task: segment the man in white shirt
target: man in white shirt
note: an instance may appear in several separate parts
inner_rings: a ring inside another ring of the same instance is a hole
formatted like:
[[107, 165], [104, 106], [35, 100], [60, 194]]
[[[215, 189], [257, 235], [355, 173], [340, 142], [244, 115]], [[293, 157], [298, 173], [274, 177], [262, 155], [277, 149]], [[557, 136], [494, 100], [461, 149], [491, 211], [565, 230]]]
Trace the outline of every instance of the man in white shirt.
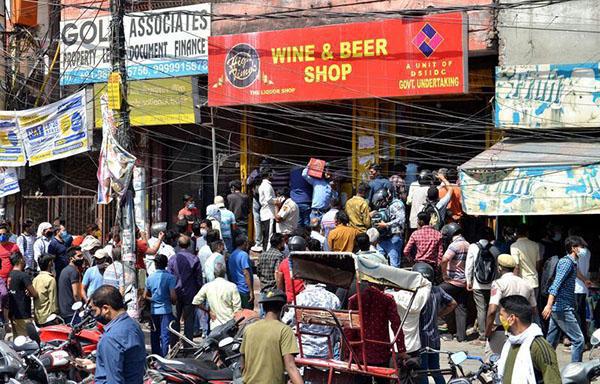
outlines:
[[[583, 281], [577, 277], [575, 284], [576, 308], [576, 313], [578, 322], [586, 343], [589, 343], [589, 337], [586, 312], [587, 306], [587, 296], [589, 291], [584, 281]], [[577, 263], [577, 267], [582, 276], [589, 280], [589, 273], [591, 254], [589, 247], [585, 247], [584, 250], [578, 258]], [[569, 236], [580, 235], [580, 231], [573, 228], [569, 230]]]
[[30, 219], [28, 219], [23, 222], [21, 234], [17, 238], [17, 245], [21, 253], [24, 257], [26, 264], [26, 269], [33, 270], [37, 270], [35, 263], [33, 246], [36, 239], [35, 233], [35, 229], [33, 225], [33, 221]]
[[268, 168], [261, 171], [261, 177], [262, 181], [259, 187], [259, 201], [261, 206], [260, 210], [261, 228], [263, 235], [263, 250], [267, 250], [270, 245], [270, 237], [274, 232], [274, 228], [277, 199], [273, 188], [270, 181], [271, 172]]
[[47, 253], [50, 242], [53, 235], [52, 226], [49, 222], [44, 222], [39, 224], [37, 232], [37, 238], [33, 245], [33, 249], [34, 259], [36, 263], [43, 254]]
[[213, 330], [218, 326], [222, 325], [233, 319], [233, 314], [241, 310], [241, 299], [236, 285], [226, 280], [225, 281], [226, 265], [218, 263], [214, 269], [215, 280], [203, 285], [200, 290], [193, 299], [192, 305], [201, 305], [210, 308], [210, 328]]
[[321, 233], [321, 225], [319, 219], [315, 217], [315, 218], [311, 219], [310, 222], [310, 226], [311, 230], [310, 237], [317, 240], [321, 243], [321, 249], [323, 249], [325, 243], [327, 243], [326, 240], [325, 235], [324, 237]]
[[[496, 259], [500, 253], [498, 249], [491, 244], [494, 239], [494, 235], [493, 230], [489, 227], [485, 227], [480, 235], [479, 241], [470, 245], [468, 250], [465, 268], [465, 273], [467, 284], [467, 290], [473, 292], [473, 297], [476, 305], [479, 336], [480, 341], [485, 341], [485, 331], [487, 311], [490, 299], [490, 293], [492, 282], [495, 278], [496, 268], [491, 269], [488, 274], [483, 273], [486, 276], [480, 276], [477, 272], [477, 268], [480, 262], [479, 257], [485, 252], [495, 258], [494, 266], [496, 266]], [[489, 282], [483, 281], [479, 281], [483, 278], [489, 277]]]
[[541, 257], [539, 244], [533, 241], [528, 238], [529, 232], [528, 228], [524, 223], [517, 226], [516, 232], [517, 240], [510, 246], [510, 252], [515, 260], [519, 274], [534, 290], [535, 297], [538, 297], [539, 288], [538, 272], [541, 268], [542, 257]]
[[499, 304], [502, 298], [514, 295], [519, 295], [525, 297], [529, 302], [532, 308], [533, 314], [537, 313], [537, 303], [533, 288], [525, 280], [514, 274], [517, 263], [512, 255], [502, 254], [497, 257], [498, 270], [501, 276], [492, 282], [490, 300], [487, 314], [485, 335], [487, 338], [486, 351], [486, 355], [499, 354], [506, 340], [506, 333], [502, 327], [498, 318]]
[[293, 233], [298, 226], [299, 220], [299, 209], [297, 205], [290, 197], [290, 191], [288, 187], [282, 187], [277, 192], [278, 198], [281, 205], [276, 205], [276, 210], [277, 212], [275, 216], [276, 226], [276, 233]]

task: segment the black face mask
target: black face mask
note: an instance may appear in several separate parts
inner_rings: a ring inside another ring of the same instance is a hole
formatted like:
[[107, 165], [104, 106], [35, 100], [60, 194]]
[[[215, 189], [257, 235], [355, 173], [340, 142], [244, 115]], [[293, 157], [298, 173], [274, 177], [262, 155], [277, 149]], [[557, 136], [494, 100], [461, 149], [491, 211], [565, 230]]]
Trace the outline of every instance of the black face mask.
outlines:
[[84, 259], [77, 259], [73, 261], [73, 264], [78, 267], [82, 267], [85, 261]]
[[46, 232], [44, 236], [49, 239], [52, 238], [53, 234], [52, 232]]

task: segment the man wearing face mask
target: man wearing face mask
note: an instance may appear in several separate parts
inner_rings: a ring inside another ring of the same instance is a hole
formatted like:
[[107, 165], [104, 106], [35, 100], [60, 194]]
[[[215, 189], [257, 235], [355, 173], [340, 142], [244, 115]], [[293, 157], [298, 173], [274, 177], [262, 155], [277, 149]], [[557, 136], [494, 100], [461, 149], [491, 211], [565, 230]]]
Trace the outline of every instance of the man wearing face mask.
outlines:
[[[83, 253], [79, 247], [71, 247], [67, 253], [68, 258], [70, 262], [61, 272], [58, 281], [58, 288], [59, 308], [61, 317], [68, 323], [73, 317], [73, 311], [71, 308], [74, 303], [83, 299], [80, 295], [81, 289], [81, 274], [84, 262]], [[75, 317], [75, 322], [78, 322], [79, 317]]]
[[62, 270], [66, 267], [69, 262], [67, 255], [67, 251], [68, 247], [66, 242], [63, 237], [66, 233], [63, 226], [54, 226], [52, 229], [54, 237], [52, 238], [48, 247], [48, 253], [55, 256], [55, 263], [56, 277], [59, 278]]
[[[94, 379], [95, 384], [121, 383], [134, 384], [142, 384], [145, 371], [145, 362], [146, 356], [144, 336], [139, 324], [127, 314], [123, 298], [115, 287], [104, 285], [96, 290], [90, 299], [90, 304], [97, 321], [105, 325], [103, 334], [98, 345]], [[91, 370], [95, 369], [92, 362], [86, 359], [78, 359], [77, 363]]]
[[526, 383], [561, 384], [561, 379], [556, 354], [552, 347], [543, 337], [541, 328], [532, 321], [534, 313], [529, 301], [521, 295], [514, 295], [500, 299], [500, 320], [504, 328], [509, 334], [508, 339], [504, 345], [498, 365], [498, 372], [504, 384], [519, 383]]
[[567, 255], [560, 259], [556, 267], [555, 277], [553, 282], [548, 291], [549, 293], [547, 304], [542, 313], [544, 319], [550, 319], [547, 338], [555, 349], [558, 344], [561, 330], [572, 342], [571, 357], [571, 362], [581, 362], [583, 353], [584, 343], [584, 337], [577, 321], [575, 311], [576, 307], [575, 292], [576, 278], [581, 279], [588, 288], [591, 284], [590, 280], [583, 276], [578, 269], [577, 265], [579, 257], [586, 252], [587, 244], [580, 236], [569, 236], [565, 241], [565, 248]]
[[32, 219], [26, 219], [22, 225], [22, 230], [21, 234], [17, 238], [17, 244], [21, 253], [24, 257], [26, 264], [26, 269], [33, 270], [35, 269], [34, 254], [33, 249], [33, 245], [36, 239], [35, 236], [35, 230]]
[[94, 254], [94, 259], [95, 265], [87, 269], [84, 274], [82, 282], [84, 289], [85, 294], [84, 301], [87, 301], [87, 298], [89, 298], [97, 288], [103, 285], [104, 277], [103, 275], [106, 269], [110, 262], [110, 257], [108, 253], [105, 249], [98, 249]]
[[38, 236], [33, 245], [33, 253], [35, 262], [38, 263], [40, 257], [44, 254], [48, 253], [49, 244], [53, 236], [52, 225], [48, 222], [43, 222], [39, 224], [36, 235]]

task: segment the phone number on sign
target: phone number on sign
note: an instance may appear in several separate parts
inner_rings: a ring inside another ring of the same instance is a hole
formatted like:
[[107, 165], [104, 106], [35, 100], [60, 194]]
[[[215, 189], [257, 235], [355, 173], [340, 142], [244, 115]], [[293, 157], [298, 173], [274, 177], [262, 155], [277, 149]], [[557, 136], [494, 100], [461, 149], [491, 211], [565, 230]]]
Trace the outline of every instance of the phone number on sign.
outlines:
[[142, 78], [147, 76], [158, 77], [162, 77], [162, 75], [168, 75], [180, 73], [207, 73], [208, 67], [206, 61], [186, 61], [184, 62], [160, 63], [145, 65], [128, 66], [128, 75], [133, 78]]

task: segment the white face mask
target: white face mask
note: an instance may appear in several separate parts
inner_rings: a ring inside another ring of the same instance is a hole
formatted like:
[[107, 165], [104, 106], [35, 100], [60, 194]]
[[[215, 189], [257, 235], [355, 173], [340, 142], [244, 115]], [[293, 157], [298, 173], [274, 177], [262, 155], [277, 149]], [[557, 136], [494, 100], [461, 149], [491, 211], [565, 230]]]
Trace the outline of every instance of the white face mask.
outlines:
[[553, 241], [560, 241], [562, 237], [561, 233], [554, 233], [554, 234], [552, 238]]
[[200, 229], [200, 233], [202, 237], [205, 237], [207, 233], [207, 229]]
[[582, 247], [579, 248], [577, 253], [578, 257], [583, 257], [586, 253], [586, 248]]

